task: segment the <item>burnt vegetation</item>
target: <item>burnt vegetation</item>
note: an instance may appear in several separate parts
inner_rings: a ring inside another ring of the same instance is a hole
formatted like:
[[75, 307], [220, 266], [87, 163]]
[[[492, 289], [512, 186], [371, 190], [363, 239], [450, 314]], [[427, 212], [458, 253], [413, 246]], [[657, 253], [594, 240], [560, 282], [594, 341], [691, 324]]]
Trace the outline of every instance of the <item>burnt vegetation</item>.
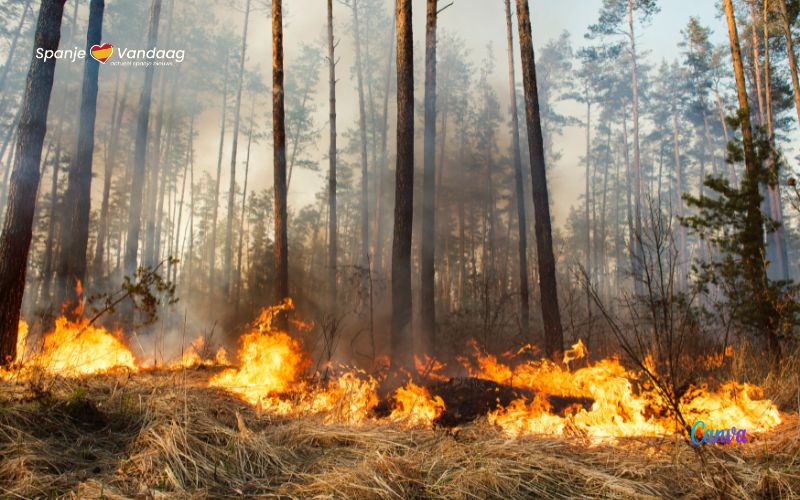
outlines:
[[[248, 496], [381, 498], [799, 497], [797, 466], [800, 395], [800, 193], [797, 186], [800, 85], [795, 49], [800, 31], [799, 0], [723, 0], [712, 6], [675, 6], [659, 0], [576, 0], [571, 2], [402, 0], [302, 0], [146, 0], [0, 0], [0, 497], [206, 497]], [[747, 428], [748, 443], [713, 444], [693, 424], [702, 420], [709, 429]], [[580, 27], [568, 10], [591, 11], [593, 22]], [[55, 57], [58, 49], [86, 50], [86, 58]], [[103, 43], [114, 47], [107, 61], [91, 56]]]

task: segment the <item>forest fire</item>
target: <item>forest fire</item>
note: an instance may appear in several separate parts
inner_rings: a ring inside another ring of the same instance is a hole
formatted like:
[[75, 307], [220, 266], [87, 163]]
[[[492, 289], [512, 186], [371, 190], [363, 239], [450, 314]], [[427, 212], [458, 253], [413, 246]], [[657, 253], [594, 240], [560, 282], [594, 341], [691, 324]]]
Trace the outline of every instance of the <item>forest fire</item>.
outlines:
[[74, 377], [108, 372], [117, 369], [136, 370], [138, 366], [135, 356], [125, 344], [120, 333], [112, 333], [104, 328], [91, 325], [88, 320], [71, 321], [64, 317], [56, 319], [54, 330], [43, 337], [40, 346], [34, 346], [29, 340], [27, 323], [21, 322], [18, 344], [17, 361], [20, 366], [18, 372], [6, 372], [3, 378], [10, 378], [14, 375], [22, 376], [36, 369], [52, 374], [68, 377]]
[[[578, 435], [594, 440], [639, 436], [659, 436], [682, 432], [681, 427], [666, 409], [667, 403], [648, 383], [640, 383], [638, 374], [626, 368], [615, 358], [586, 362], [587, 348], [580, 342], [565, 352], [563, 365], [545, 359], [509, 365], [473, 346], [473, 356], [460, 359], [472, 378], [526, 391], [524, 395], [502, 404], [499, 399], [486, 414], [488, 422], [511, 436], [534, 435]], [[355, 368], [341, 368], [323, 380], [308, 375], [311, 359], [296, 339], [273, 325], [278, 314], [293, 310], [292, 301], [264, 310], [241, 338], [236, 367], [225, 368], [210, 377], [207, 385], [231, 392], [264, 412], [280, 415], [320, 415], [325, 423], [357, 424], [385, 416], [402, 427], [429, 427], [435, 424], [447, 409], [446, 401], [428, 387], [410, 380], [404, 386], [396, 388], [385, 403], [390, 407], [380, 416], [376, 410], [381, 404], [378, 378]], [[153, 368], [146, 363], [138, 361], [119, 333], [113, 333], [82, 320], [74, 322], [59, 317], [54, 331], [44, 337], [38, 350], [25, 345], [27, 325], [21, 322], [19, 366], [15, 372], [6, 372], [3, 378], [24, 377], [35, 369], [66, 377], [79, 377], [122, 369], [136, 371]], [[680, 399], [681, 411], [687, 421], [701, 420], [722, 426], [732, 423], [755, 432], [767, 431], [781, 423], [780, 415], [773, 402], [763, 399], [760, 387], [729, 381], [712, 390], [705, 386], [691, 386]], [[221, 347], [213, 358], [204, 354], [204, 338], [199, 336], [183, 354], [181, 358], [166, 365], [168, 369], [228, 365], [226, 352]], [[426, 380], [441, 381], [444, 364], [427, 358], [425, 364], [435, 367], [435, 374]], [[547, 398], [573, 398], [557, 410]], [[582, 359], [587, 366], [571, 370], [568, 365]], [[570, 401], [590, 401], [586, 408]], [[310, 325], [296, 321], [298, 327], [308, 329]]]

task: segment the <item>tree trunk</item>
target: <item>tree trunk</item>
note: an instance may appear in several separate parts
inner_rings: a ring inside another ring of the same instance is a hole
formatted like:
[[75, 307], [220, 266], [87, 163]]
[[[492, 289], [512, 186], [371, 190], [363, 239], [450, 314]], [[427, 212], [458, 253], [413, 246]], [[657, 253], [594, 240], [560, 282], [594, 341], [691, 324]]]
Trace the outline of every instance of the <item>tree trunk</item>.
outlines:
[[[675, 180], [677, 187], [677, 192], [678, 198], [677, 203], [678, 215], [681, 220], [684, 216], [683, 185], [684, 185], [683, 172], [680, 155], [680, 144], [677, 111], [677, 107], [676, 96], [673, 95], [672, 99], [673, 137], [673, 149], [675, 168]], [[688, 269], [686, 266], [688, 257], [686, 226], [681, 224], [679, 228], [679, 236], [677, 256], [678, 263], [677, 267], [678, 271], [678, 284], [680, 289], [685, 288]]]
[[242, 265], [243, 245], [247, 196], [247, 188], [249, 172], [249, 167], [254, 125], [254, 119], [255, 99], [253, 95], [251, 98], [251, 107], [249, 121], [248, 141], [247, 145], [245, 163], [245, 168], [242, 193], [242, 199], [237, 250], [237, 273], [235, 297], [235, 312], [237, 317], [239, 312], [242, 283]]
[[[145, 68], [144, 82], [141, 95], [137, 120], [134, 161], [130, 199], [128, 227], [124, 264], [124, 274], [133, 279], [137, 273], [138, 251], [141, 227], [142, 203], [142, 198], [146, 168], [147, 140], [154, 71], [154, 66], [150, 65]], [[155, 47], [157, 42], [159, 22], [162, 0], [153, 0], [151, 8], [147, 42], [147, 47]], [[133, 320], [133, 311], [129, 306], [125, 313], [128, 320]]]
[[421, 272], [420, 305], [422, 352], [432, 354], [436, 348], [435, 337], [436, 324], [435, 319], [435, 249], [436, 227], [435, 211], [436, 181], [435, 149], [436, 143], [436, 60], [437, 0], [427, 0], [426, 29], [424, 120], [424, 149], [422, 227], [420, 247]]
[[631, 83], [632, 97], [633, 143], [633, 150], [634, 154], [633, 163], [634, 215], [634, 230], [636, 236], [632, 242], [634, 256], [633, 267], [634, 284], [638, 295], [642, 290], [642, 271], [641, 267], [643, 255], [643, 249], [641, 245], [642, 225], [641, 220], [643, 187], [641, 164], [639, 132], [638, 71], [633, 14], [633, 0], [628, 0], [628, 14], [630, 46], [632, 57], [632, 79]]
[[[329, 166], [328, 189], [328, 234], [329, 238], [328, 257], [328, 306], [330, 314], [335, 316], [337, 311], [337, 245], [338, 241], [337, 226], [337, 202], [336, 198], [337, 180], [336, 174], [337, 144], [336, 115], [336, 83], [335, 68], [336, 64], [333, 22], [333, 7], [332, 0], [327, 0], [327, 31], [329, 74]], [[376, 217], [380, 216], [376, 212]]]
[[[113, 171], [116, 165], [117, 146], [128, 93], [131, 72], [128, 72], [125, 87], [121, 98], [117, 104], [117, 94], [115, 89], [115, 94], [110, 137], [107, 147], [106, 162], [101, 206], [92, 275], [96, 281], [102, 278], [103, 272], [104, 255], [107, 243], [109, 221], [110, 199]], [[119, 76], [116, 84], [118, 91]]]
[[747, 208], [745, 226], [748, 239], [743, 245], [744, 272], [755, 295], [754, 299], [757, 303], [757, 309], [765, 330], [768, 348], [774, 360], [778, 360], [780, 356], [780, 347], [774, 324], [774, 310], [763, 288], [767, 280], [763, 261], [764, 251], [762, 217], [759, 190], [760, 166], [757, 160], [754, 148], [749, 105], [738, 35], [732, 2], [732, 0], [723, 0], [728, 29], [732, 59], [737, 87], [746, 173], [741, 188], [747, 196]]
[[413, 345], [411, 327], [412, 302], [411, 297], [411, 252], [413, 217], [414, 171], [414, 88], [413, 63], [412, 0], [396, 0], [397, 47], [397, 152], [392, 263], [392, 301], [391, 358], [397, 369], [413, 369]]
[[[66, 309], [70, 313], [81, 298], [77, 294], [77, 288], [85, 284], [91, 201], [91, 184], [94, 147], [94, 136], [97, 106], [99, 69], [100, 63], [92, 57], [86, 57], [84, 64], [83, 84], [81, 98], [79, 132], [76, 153], [70, 166], [64, 207], [57, 281], [59, 289], [59, 303], [65, 303], [69, 305]], [[92, 46], [101, 44], [104, 9], [104, 0], [91, 0], [86, 45], [86, 52], [90, 53]]]
[[236, 161], [237, 155], [240, 118], [241, 99], [244, 75], [244, 68], [247, 44], [247, 37], [251, 0], [247, 0], [242, 35], [242, 41], [234, 116], [229, 188], [225, 245], [223, 252], [223, 291], [226, 295], [230, 295], [233, 245], [233, 218], [235, 194]]
[[[588, 86], [587, 84], [585, 99], [587, 112], [586, 135], [585, 196], [585, 224], [586, 272], [590, 283], [593, 283], [593, 272], [591, 238], [590, 203], [591, 202], [590, 187], [591, 165], [591, 99]], [[591, 335], [591, 320], [592, 316], [591, 297], [591, 289], [587, 286], [586, 293], [586, 301], [588, 324], [588, 334]]]
[[[376, 209], [375, 214], [376, 223], [374, 267], [379, 273], [383, 273], [383, 242], [383, 196], [383, 189], [385, 181], [385, 174], [388, 168], [388, 139], [389, 117], [388, 110], [389, 96], [391, 89], [391, 74], [394, 48], [394, 43], [389, 43], [389, 53], [387, 59], [384, 90], [382, 116], [381, 139], [381, 155], [380, 170], [377, 181]], [[391, 40], [395, 39], [396, 23], [392, 22], [392, 29]]]
[[788, 14], [788, 10], [786, 4], [786, 0], [777, 0], [781, 11], [782, 22], [781, 23], [784, 34], [792, 83], [794, 98], [798, 120], [800, 123], [800, 81], [798, 77], [797, 60], [795, 54], [790, 21]]
[[780, 225], [770, 235], [770, 240], [775, 250], [775, 261], [773, 265], [775, 277], [781, 280], [788, 280], [790, 276], [786, 235], [786, 231], [783, 219], [782, 199], [780, 193], [780, 181], [777, 162], [774, 153], [774, 130], [772, 100], [769, 37], [769, 0], [764, 0], [763, 13], [763, 27], [765, 51], [764, 56], [764, 81], [766, 108], [766, 114], [770, 146], [771, 148], [770, 154], [771, 182], [766, 186], [771, 210], [770, 217]]
[[[276, 304], [289, 297], [288, 270], [287, 204], [286, 161], [286, 143], [284, 97], [284, 63], [283, 40], [282, 11], [282, 0], [273, 0], [272, 5], [273, 67], [273, 142], [274, 198], [275, 226], [274, 253], [275, 283], [274, 296]], [[278, 327], [285, 329], [287, 324], [286, 315], [280, 315]]]
[[[219, 145], [215, 187], [211, 228], [211, 238], [208, 258], [209, 260], [209, 285], [213, 288], [215, 280], [216, 248], [217, 226], [218, 216], [219, 196], [221, 177], [223, 152], [227, 113], [228, 87], [228, 61], [226, 61], [224, 73], [223, 96], [223, 104], [220, 131], [220, 138]], [[214, 297], [212, 292], [211, 297]]]
[[50, 294], [53, 277], [57, 243], [56, 232], [59, 219], [57, 212], [59, 214], [58, 183], [61, 167], [62, 135], [65, 110], [65, 106], [62, 106], [60, 116], [58, 122], [55, 143], [56, 141], [55, 151], [53, 159], [53, 163], [54, 167], [51, 179], [50, 200], [49, 215], [48, 221], [47, 244], [45, 251], [42, 275], [43, 284], [40, 299], [45, 302], [50, 300]]
[[361, 50], [361, 41], [358, 8], [358, 0], [353, 0], [352, 4], [354, 39], [355, 37], [355, 52], [359, 114], [360, 149], [361, 171], [361, 201], [360, 210], [361, 218], [360, 265], [366, 269], [369, 265], [369, 228], [368, 199], [368, 173], [366, 116], [364, 90]]
[[[0, 365], [6, 365], [15, 360], [18, 326], [26, 275], [28, 254], [32, 237], [32, 226], [40, 175], [39, 167], [46, 128], [47, 116], [56, 63], [55, 59], [45, 61], [34, 56], [28, 73], [18, 129], [15, 160], [2, 234], [0, 238]], [[42, 0], [34, 41], [34, 55], [36, 49], [51, 50], [55, 51], [59, 45], [61, 22], [65, 0]]]
[[755, 5], [755, 0], [749, 0], [750, 11], [751, 15], [751, 38], [753, 54], [753, 64], [755, 76], [756, 90], [756, 102], [758, 106], [758, 110], [759, 124], [765, 124], [764, 109], [764, 97], [762, 91], [762, 86], [760, 66], [760, 47], [759, 38], [757, 30], [757, 17]]
[[[155, 237], [153, 241], [154, 246], [153, 251], [154, 263], [159, 262], [161, 258], [162, 232], [162, 227], [164, 216], [164, 201], [168, 187], [167, 182], [167, 175], [170, 173], [167, 164], [171, 148], [173, 147], [173, 136], [176, 132], [175, 121], [175, 106], [171, 105], [167, 121], [167, 130], [163, 142], [165, 146], [159, 157], [158, 164], [165, 167], [160, 168], [161, 174], [161, 178], [159, 182], [159, 188], [158, 205], [156, 209], [155, 220]], [[173, 78], [172, 87], [168, 100], [171, 104], [176, 102], [176, 95], [178, 87], [180, 71], [180, 67], [177, 67]], [[171, 184], [173, 195], [176, 188], [176, 182]], [[171, 242], [171, 237], [166, 239]], [[172, 177], [175, 181], [176, 177]]]
[[526, 106], [527, 127], [531, 169], [532, 193], [534, 208], [536, 241], [542, 314], [544, 326], [545, 352], [549, 357], [560, 360], [563, 349], [563, 335], [558, 302], [556, 277], [555, 260], [553, 249], [549, 201], [538, 93], [535, 64], [531, 34], [530, 14], [527, 0], [517, 0], [517, 12]]
[[[194, 130], [195, 112], [193, 109], [191, 117], [189, 133], [187, 142], [186, 161], [184, 168], [181, 191], [180, 201], [177, 208], [177, 216], [174, 246], [174, 253], [181, 255], [179, 251], [180, 235], [186, 186], [186, 182], [191, 159], [191, 153], [193, 146]], [[177, 276], [177, 265], [172, 265], [172, 282], [175, 283]]]

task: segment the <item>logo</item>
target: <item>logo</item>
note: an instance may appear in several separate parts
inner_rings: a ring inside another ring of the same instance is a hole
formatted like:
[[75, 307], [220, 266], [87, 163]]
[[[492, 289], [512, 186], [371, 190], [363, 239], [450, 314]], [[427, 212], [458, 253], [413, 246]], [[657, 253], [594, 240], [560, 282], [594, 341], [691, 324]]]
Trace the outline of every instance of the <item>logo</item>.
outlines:
[[47, 61], [53, 59], [74, 62], [91, 57], [102, 64], [108, 63], [114, 66], [146, 67], [151, 66], [172, 66], [184, 62], [185, 54], [185, 49], [161, 49], [154, 47], [147, 49], [137, 49], [122, 47], [116, 47], [110, 43], [105, 43], [101, 45], [94, 45], [87, 51], [77, 47], [69, 49], [46, 50], [41, 47], [36, 48], [35, 58]]
[[91, 56], [100, 63], [105, 64], [107, 60], [111, 57], [114, 51], [113, 45], [109, 43], [106, 43], [102, 45], [93, 45], [90, 50]]
[[[711, 444], [715, 443], [724, 444], [730, 443], [735, 439], [735, 443], [747, 443], [746, 429], [736, 429], [736, 426], [729, 429], [721, 429], [717, 430], [710, 428], [706, 429], [705, 423], [701, 420], [695, 422], [691, 428], [691, 440], [693, 444], [698, 446], [704, 443]], [[696, 437], [699, 435], [703, 437], [700, 438]]]

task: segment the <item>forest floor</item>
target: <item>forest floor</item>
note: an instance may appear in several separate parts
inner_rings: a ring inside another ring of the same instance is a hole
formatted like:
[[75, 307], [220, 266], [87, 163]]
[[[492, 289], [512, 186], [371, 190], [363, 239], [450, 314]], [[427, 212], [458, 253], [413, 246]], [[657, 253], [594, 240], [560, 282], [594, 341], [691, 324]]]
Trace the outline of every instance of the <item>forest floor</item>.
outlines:
[[0, 498], [64, 497], [71, 498], [179, 498], [256, 496], [290, 498], [558, 498], [577, 497], [630, 498], [800, 498], [800, 416], [783, 414], [783, 423], [768, 435], [748, 436], [751, 443], [697, 448], [678, 437], [628, 439], [597, 445], [575, 438], [508, 438], [485, 422], [472, 423], [455, 432], [440, 429], [412, 430], [375, 422], [360, 426], [325, 425], [316, 417], [277, 417], [263, 413], [223, 391], [206, 387], [208, 368], [96, 376], [74, 380], [48, 378], [20, 383], [0, 382]]

